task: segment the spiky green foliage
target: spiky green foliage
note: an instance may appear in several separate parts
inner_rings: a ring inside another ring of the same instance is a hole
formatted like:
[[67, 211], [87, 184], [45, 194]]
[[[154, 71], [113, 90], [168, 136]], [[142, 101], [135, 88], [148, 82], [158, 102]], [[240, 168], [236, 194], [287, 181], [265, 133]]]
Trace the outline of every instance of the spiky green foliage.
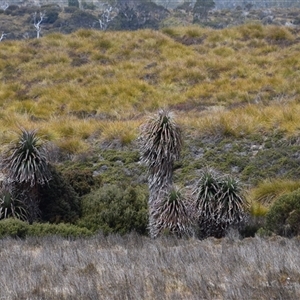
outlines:
[[21, 132], [16, 142], [11, 144], [6, 154], [2, 164], [8, 181], [29, 185], [32, 187], [37, 184], [42, 185], [49, 181], [51, 177], [48, 166], [48, 163], [45, 150], [42, 145], [36, 133], [36, 130], [31, 130], [21, 129]]
[[[170, 192], [170, 186], [172, 186], [173, 169], [174, 161], [179, 158], [182, 145], [181, 131], [179, 127], [174, 121], [172, 113], [167, 110], [161, 109], [158, 114], [149, 118], [148, 122], [141, 126], [141, 131], [139, 140], [140, 144], [141, 160], [147, 165], [149, 174], [148, 180], [149, 188], [149, 229], [151, 237], [157, 236], [162, 229], [167, 228], [173, 231], [178, 231], [179, 229], [174, 227], [172, 222], [167, 225], [166, 224], [174, 218], [173, 202], [168, 201], [164, 201], [170, 197], [165, 194]], [[179, 213], [185, 211], [178, 209]], [[183, 214], [182, 218], [185, 218]]]
[[241, 186], [238, 180], [228, 175], [222, 176], [211, 169], [204, 170], [200, 179], [193, 193], [195, 197], [195, 204], [196, 214], [198, 218], [199, 231], [200, 237], [212, 236], [219, 237], [223, 237], [230, 226], [240, 226], [246, 219], [248, 214], [247, 213], [248, 206], [246, 201], [242, 194]]
[[46, 183], [51, 179], [51, 175], [45, 149], [40, 139], [38, 138], [36, 130], [31, 130], [21, 129], [21, 131], [16, 142], [9, 145], [8, 149], [4, 155], [4, 159], [2, 161], [2, 165], [6, 178], [7, 184], [12, 188], [17, 190], [22, 196], [22, 200], [27, 209], [29, 222], [31, 223], [39, 218], [40, 214], [39, 205], [39, 199], [38, 188]]
[[25, 221], [27, 220], [27, 212], [24, 206], [24, 203], [19, 199], [10, 191], [6, 189], [4, 189], [0, 191], [0, 219], [4, 219], [12, 217], [13, 218], [19, 219]]
[[220, 188], [218, 196], [217, 218], [221, 220], [221, 222], [228, 225], [241, 223], [245, 220], [246, 216], [245, 212], [248, 208], [248, 204], [245, 199], [242, 195], [242, 189], [239, 181], [235, 178], [227, 175], [221, 179], [220, 184]]
[[151, 117], [148, 122], [141, 126], [140, 141], [141, 160], [148, 166], [149, 170], [151, 183], [161, 187], [164, 182], [171, 183], [172, 178], [174, 161], [179, 158], [182, 145], [181, 131], [178, 125], [174, 121], [172, 112], [163, 109], [158, 112], [158, 114]]
[[201, 218], [214, 218], [217, 208], [217, 199], [216, 195], [218, 194], [219, 188], [219, 182], [217, 174], [214, 170], [210, 169], [205, 169], [203, 172], [197, 185], [193, 192], [196, 200], [195, 203], [196, 210], [200, 213]]
[[171, 190], [162, 190], [159, 195], [157, 200], [152, 206], [151, 214], [150, 221], [151, 219], [150, 228], [150, 236], [153, 238], [164, 232], [176, 235], [177, 237], [181, 237], [191, 235], [192, 232], [191, 227], [192, 223], [190, 217], [188, 205], [184, 193], [176, 187], [171, 187]]

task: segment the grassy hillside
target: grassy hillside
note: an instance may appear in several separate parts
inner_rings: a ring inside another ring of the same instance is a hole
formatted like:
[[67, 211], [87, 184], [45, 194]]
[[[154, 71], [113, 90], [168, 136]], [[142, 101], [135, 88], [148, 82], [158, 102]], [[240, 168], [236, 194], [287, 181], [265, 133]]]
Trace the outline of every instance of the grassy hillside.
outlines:
[[[0, 257], [2, 262], [1, 283], [1, 295], [6, 299], [74, 299], [199, 299], [200, 294], [206, 299], [299, 299], [299, 238], [287, 239], [275, 236], [262, 238], [256, 237], [239, 240], [236, 232], [230, 232], [224, 239], [174, 239], [164, 236], [153, 241], [142, 235], [94, 235], [100, 230], [106, 233], [136, 231], [142, 234], [146, 233], [148, 192], [145, 167], [140, 164], [137, 145], [138, 129], [148, 115], [166, 107], [172, 110], [183, 130], [184, 142], [181, 159], [175, 164], [174, 181], [180, 186], [190, 187], [194, 184], [204, 166], [209, 166], [240, 179], [253, 202], [251, 208], [255, 230], [263, 223], [261, 218], [275, 199], [284, 194], [299, 189], [300, 163], [299, 133], [300, 123], [300, 33], [298, 29], [275, 26], [264, 26], [253, 23], [221, 30], [206, 29], [196, 26], [165, 28], [160, 31], [144, 30], [133, 32], [104, 32], [82, 29], [69, 35], [53, 33], [39, 39], [16, 41], [4, 40], [0, 42], [0, 152], [4, 151], [7, 143], [14, 139], [19, 128], [36, 129], [47, 143], [51, 161], [73, 186], [81, 203], [82, 215], [72, 224], [51, 225], [47, 223], [30, 225], [14, 220], [1, 221]], [[55, 172], [51, 194], [46, 188], [43, 192], [44, 202], [52, 202], [64, 212], [70, 203], [63, 197], [71, 191]], [[289, 212], [290, 224], [298, 226], [298, 211]], [[70, 238], [44, 237], [52, 234], [59, 234]], [[57, 223], [55, 214], [46, 219]], [[23, 238], [15, 240], [5, 235]], [[74, 237], [92, 236], [86, 239]], [[292, 199], [300, 197], [297, 192]], [[261, 235], [269, 233], [261, 230]]]
[[0, 148], [4, 151], [4, 144], [15, 137], [14, 131], [20, 127], [37, 128], [45, 140], [49, 141], [53, 159], [61, 163], [61, 169], [85, 168], [101, 177], [102, 183], [129, 182], [146, 183], [144, 171], [138, 163], [138, 154], [135, 142], [138, 135], [139, 126], [149, 114], [164, 106], [175, 112], [176, 119], [184, 131], [185, 144], [181, 161], [176, 166], [175, 181], [187, 187], [197, 179], [199, 169], [207, 165], [228, 173], [232, 173], [252, 188], [261, 183], [264, 190], [264, 180], [298, 180], [300, 173], [299, 131], [300, 55], [300, 34], [298, 29], [279, 26], [264, 26], [254, 23], [240, 26], [219, 30], [203, 28], [196, 26], [165, 28], [160, 31], [144, 30], [132, 32], [104, 32], [82, 29], [69, 35], [53, 33], [39, 39], [16, 41], [3, 40], [0, 44], [0, 116]]

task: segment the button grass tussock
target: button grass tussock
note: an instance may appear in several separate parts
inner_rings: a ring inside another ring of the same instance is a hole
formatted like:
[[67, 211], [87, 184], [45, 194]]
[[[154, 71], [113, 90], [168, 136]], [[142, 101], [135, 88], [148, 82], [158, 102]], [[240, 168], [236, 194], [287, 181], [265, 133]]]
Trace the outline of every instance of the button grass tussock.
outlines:
[[[277, 118], [273, 124], [291, 132], [296, 130], [297, 119], [291, 123], [292, 111], [296, 109], [297, 100], [294, 95], [298, 92], [299, 80], [296, 70], [298, 65], [297, 52], [297, 33], [288, 28], [278, 28], [274, 26], [262, 26], [254, 24], [247, 24], [218, 31], [195, 27], [180, 27], [160, 32], [149, 30], [137, 32], [111, 33], [88, 30], [84, 29], [63, 38], [61, 34], [54, 33], [35, 41], [5, 41], [1, 46], [2, 79], [0, 96], [3, 110], [17, 113], [22, 120], [22, 114], [29, 114], [36, 119], [48, 119], [51, 114], [65, 114], [84, 110], [88, 114], [94, 111], [114, 116], [116, 111], [125, 118], [131, 117], [136, 111], [142, 113], [146, 110], [152, 111], [164, 105], [173, 105], [191, 103], [189, 110], [196, 110], [202, 105], [208, 107], [217, 103], [226, 107], [237, 104], [254, 103], [258, 115], [261, 110], [273, 109], [260, 106], [280, 97], [293, 100], [285, 105], [286, 114]], [[180, 42], [183, 37], [197, 39], [201, 38], [201, 46], [210, 50], [202, 54], [198, 51], [199, 43], [188, 45]], [[244, 120], [248, 120], [247, 111], [241, 111], [245, 115]], [[250, 42], [258, 41], [254, 48]], [[80, 65], [74, 64], [75, 60], [81, 61]], [[274, 114], [267, 112], [271, 119]], [[217, 114], [228, 114], [224, 111]], [[199, 117], [195, 114], [195, 122]]]

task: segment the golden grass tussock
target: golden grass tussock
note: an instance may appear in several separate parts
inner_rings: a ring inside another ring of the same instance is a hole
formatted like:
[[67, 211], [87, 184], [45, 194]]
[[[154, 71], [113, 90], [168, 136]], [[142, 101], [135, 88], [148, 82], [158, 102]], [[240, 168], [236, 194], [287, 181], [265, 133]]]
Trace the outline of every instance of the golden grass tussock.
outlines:
[[238, 137], [242, 137], [252, 133], [256, 133], [274, 131], [278, 130], [285, 133], [288, 136], [292, 136], [297, 133], [300, 123], [298, 116], [299, 114], [300, 105], [295, 101], [287, 102], [282, 102], [274, 103], [270, 105], [265, 105], [249, 104], [229, 110], [223, 105], [212, 106], [200, 112], [195, 112], [186, 117], [182, 116], [181, 118], [181, 122], [190, 132], [194, 131], [201, 135], [226, 136], [226, 135]]
[[265, 38], [269, 39], [276, 42], [290, 42], [294, 40], [295, 38], [295, 37], [289, 29], [285, 27], [272, 26], [268, 26], [267, 28], [266, 26], [266, 31]]
[[0, 121], [1, 131], [4, 132], [16, 131], [20, 128], [33, 129], [37, 127], [39, 127], [39, 122], [38, 124], [33, 120], [31, 115], [27, 113], [22, 113], [22, 114], [15, 112], [11, 112], [6, 110], [2, 112], [2, 117]]
[[105, 141], [118, 140], [120, 141], [122, 145], [126, 145], [131, 143], [132, 142], [137, 138], [138, 134], [138, 130], [141, 124], [141, 121], [137, 120], [129, 120], [127, 121], [108, 121], [110, 122], [105, 121], [99, 122], [99, 128], [101, 132], [101, 139]]
[[55, 143], [58, 148], [63, 152], [69, 154], [67, 155], [72, 155], [84, 153], [88, 151], [90, 147], [90, 145], [86, 142], [77, 137], [70, 137], [72, 138], [67, 138], [57, 139]]
[[255, 218], [264, 217], [266, 215], [269, 210], [269, 208], [258, 201], [253, 200], [249, 202], [250, 204], [249, 212], [252, 217], [257, 217]]
[[296, 190], [300, 188], [300, 182], [298, 181], [286, 179], [266, 179], [258, 184], [258, 185], [249, 192], [249, 196], [250, 200], [258, 205], [256, 206], [269, 207], [277, 199], [281, 196]]
[[58, 138], [66, 138], [77, 137], [80, 139], [85, 140], [91, 136], [97, 131], [99, 126], [97, 121], [94, 119], [84, 119], [82, 120], [71, 116], [67, 118], [63, 117], [54, 117], [50, 122], [51, 126], [47, 126], [48, 121], [43, 124], [44, 126], [40, 129], [49, 131], [54, 132]]
[[[162, 107], [169, 107], [179, 113], [181, 123], [192, 129], [210, 134], [222, 132], [239, 136], [264, 129], [270, 131], [278, 128], [290, 135], [297, 134], [299, 125], [297, 120], [300, 76], [298, 70], [300, 65], [299, 52], [299, 33], [288, 28], [251, 23], [221, 30], [202, 28], [196, 25], [183, 27], [165, 28], [160, 31], [148, 30], [141, 30], [134, 32], [105, 32], [83, 29], [69, 35], [53, 33], [38, 40], [5, 41], [0, 44], [0, 108], [10, 115], [0, 122], [3, 132], [18, 125], [44, 128], [43, 122], [47, 122], [49, 130], [47, 134], [54, 139], [63, 137], [65, 125], [59, 132], [54, 116], [67, 120], [70, 128], [74, 128], [88, 117], [93, 128], [95, 122], [91, 118], [110, 122], [110, 126], [102, 126], [101, 135], [112, 138], [119, 135], [112, 127], [123, 127], [113, 122], [129, 122]], [[70, 136], [78, 139], [89, 134], [82, 134], [76, 130]], [[134, 134], [126, 132], [129, 141], [133, 139]], [[51, 127], [55, 133], [50, 133]]]

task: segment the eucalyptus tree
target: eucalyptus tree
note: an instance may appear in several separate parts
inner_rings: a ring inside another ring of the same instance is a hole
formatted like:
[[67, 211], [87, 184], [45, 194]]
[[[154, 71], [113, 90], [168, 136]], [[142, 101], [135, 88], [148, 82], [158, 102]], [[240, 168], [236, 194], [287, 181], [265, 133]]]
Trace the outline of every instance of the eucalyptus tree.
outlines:
[[23, 200], [26, 206], [28, 213], [28, 219], [31, 224], [34, 221], [38, 218], [39, 208], [39, 186], [48, 183], [51, 178], [51, 173], [49, 169], [49, 164], [47, 158], [47, 152], [42, 142], [38, 136], [36, 130], [30, 130], [22, 129], [16, 141], [12, 142], [5, 153], [1, 163], [6, 178], [5, 180], [7, 185], [18, 190], [19, 195]]
[[33, 24], [37, 33], [37, 38], [40, 38], [41, 27], [41, 23], [42, 23], [45, 17], [45, 13], [40, 12], [40, 18], [41, 19], [37, 20], [37, 12], [35, 12], [33, 16], [33, 20], [34, 22]]
[[0, 42], [4, 39], [7, 34], [3, 32], [2, 33], [0, 37]]
[[139, 139], [140, 143], [141, 161], [145, 163], [148, 168], [149, 201], [149, 228], [151, 237], [156, 237], [165, 227], [177, 232], [177, 230], [169, 228], [173, 226], [168, 224], [179, 222], [179, 218], [186, 219], [179, 213], [182, 212], [185, 216], [185, 211], [184, 204], [178, 194], [174, 194], [173, 181], [173, 174], [174, 162], [179, 159], [182, 146], [182, 137], [180, 127], [175, 123], [173, 114], [167, 110], [162, 109], [157, 114], [150, 117], [146, 123], [142, 125]]

